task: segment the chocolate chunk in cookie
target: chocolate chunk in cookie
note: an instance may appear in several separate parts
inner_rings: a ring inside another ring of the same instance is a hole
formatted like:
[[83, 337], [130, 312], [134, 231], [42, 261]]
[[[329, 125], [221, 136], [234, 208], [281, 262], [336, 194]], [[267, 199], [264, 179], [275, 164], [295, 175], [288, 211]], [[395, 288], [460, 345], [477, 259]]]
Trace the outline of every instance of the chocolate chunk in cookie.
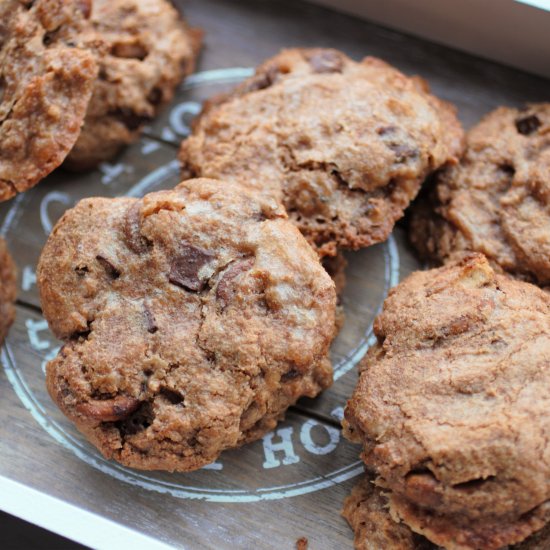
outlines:
[[550, 457], [548, 446], [550, 434], [550, 296], [534, 285], [496, 274], [484, 256], [474, 253], [455, 263], [430, 271], [414, 273], [391, 291], [374, 325], [377, 341], [360, 364], [360, 380], [345, 410], [345, 429], [348, 437], [363, 444], [363, 460], [376, 475], [376, 481], [388, 494], [391, 514], [434, 543], [447, 548], [491, 550], [518, 543], [543, 527], [550, 519]]
[[37, 274], [44, 314], [55, 335], [66, 342], [58, 356], [47, 365], [47, 388], [61, 409], [105, 456], [135, 468], [189, 471], [214, 461], [222, 451], [254, 440], [273, 428], [289, 406], [302, 396], [313, 397], [331, 384], [332, 372], [328, 350], [335, 333], [336, 288], [315, 254], [277, 202], [239, 184], [202, 179], [184, 182], [173, 190], [149, 194], [142, 199], [86, 199], [64, 215], [54, 229], [41, 256]]
[[195, 125], [193, 133], [181, 146], [180, 156], [185, 176], [217, 177], [245, 182], [274, 196], [283, 202], [291, 219], [321, 256], [334, 256], [340, 248], [360, 248], [385, 240], [428, 174], [446, 164], [455, 162], [462, 151], [463, 133], [453, 107], [428, 93], [426, 84], [417, 78], [409, 78], [380, 60], [369, 57], [357, 63], [334, 49], [294, 49], [284, 51], [259, 67], [254, 75], [230, 93], [209, 101]]
[[209, 265], [214, 263], [215, 256], [207, 250], [190, 245], [182, 245], [174, 258], [171, 262], [169, 277], [170, 282], [188, 290], [198, 292], [204, 289], [212, 272], [207, 270]]
[[529, 105], [526, 109], [499, 108], [488, 115], [468, 133], [466, 153], [460, 164], [443, 171], [414, 205], [411, 221], [411, 240], [423, 257], [435, 263], [443, 263], [466, 252], [477, 251], [485, 254], [495, 269], [542, 286], [550, 286], [550, 103]]
[[65, 164], [69, 168], [79, 170], [89, 168], [111, 158], [124, 146], [138, 140], [144, 125], [152, 120], [162, 106], [171, 100], [177, 86], [183, 78], [194, 70], [195, 60], [200, 48], [202, 34], [200, 30], [190, 28], [167, 0], [94, 0], [91, 13], [92, 26], [106, 44], [107, 52], [99, 62], [99, 74], [81, 133]]
[[29, 189], [61, 164], [77, 140], [87, 110], [98, 69], [96, 61], [96, 37], [86, 32], [88, 3], [75, 0], [37, 0], [30, 2], [19, 0], [3, 0], [0, 4], [0, 201], [9, 199], [17, 193]]
[[518, 132], [523, 135], [529, 135], [537, 131], [541, 124], [540, 119], [535, 115], [529, 115], [527, 116], [522, 116], [516, 119], [515, 124]]
[[8, 251], [4, 240], [0, 237], [0, 345], [2, 344], [9, 328], [13, 322], [15, 317], [15, 309], [14, 304], [16, 297], [16, 272], [15, 265]]

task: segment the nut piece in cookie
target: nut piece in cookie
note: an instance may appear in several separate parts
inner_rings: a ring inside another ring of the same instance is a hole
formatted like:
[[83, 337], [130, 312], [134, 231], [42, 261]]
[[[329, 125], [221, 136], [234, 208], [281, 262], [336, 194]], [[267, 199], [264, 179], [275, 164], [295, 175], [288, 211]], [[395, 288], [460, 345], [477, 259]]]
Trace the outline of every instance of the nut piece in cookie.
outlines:
[[185, 76], [193, 72], [203, 33], [189, 27], [169, 1], [163, 0], [94, 0], [91, 13], [91, 22], [95, 31], [100, 35], [106, 44], [107, 52], [100, 60], [99, 76], [96, 82], [82, 131], [65, 164], [68, 168], [80, 170], [90, 168], [113, 157], [122, 147], [137, 140], [141, 133], [143, 126], [152, 120], [162, 106], [171, 100], [177, 86]]
[[321, 256], [334, 256], [340, 248], [358, 249], [385, 240], [428, 174], [446, 164], [455, 162], [462, 151], [463, 132], [453, 107], [430, 94], [426, 84], [419, 78], [409, 78], [381, 60], [368, 57], [357, 63], [334, 49], [293, 49], [284, 51], [263, 63], [252, 77], [231, 92], [208, 102], [194, 127], [192, 135], [181, 144], [180, 157], [185, 177], [213, 177], [240, 181], [271, 194], [282, 201], [291, 219]]
[[277, 202], [239, 184], [202, 179], [184, 182], [173, 190], [149, 194], [142, 199], [85, 199], [63, 216], [54, 229], [42, 253], [37, 272], [43, 310], [54, 334], [65, 342], [58, 356], [47, 365], [47, 383], [50, 394], [63, 411], [104, 455], [134, 468], [190, 471], [214, 461], [222, 451], [256, 439], [275, 427], [289, 406], [302, 396], [314, 397], [332, 383], [329, 347], [335, 333], [336, 288], [316, 255]]
[[32, 187], [62, 163], [76, 141], [83, 123], [97, 73], [95, 37], [86, 31], [89, 3], [81, 0], [3, 0], [0, 4], [0, 201], [7, 200], [16, 194]]
[[360, 380], [345, 410], [345, 429], [348, 437], [363, 444], [362, 459], [376, 475], [376, 483], [386, 491], [392, 515], [435, 544], [452, 549], [494, 549], [518, 543], [550, 521], [550, 458], [548, 444], [550, 433], [550, 296], [536, 286], [495, 273], [484, 256], [473, 254], [439, 269], [414, 273], [391, 291], [374, 325], [378, 343], [372, 347], [360, 364]]
[[0, 345], [2, 344], [10, 326], [13, 322], [15, 317], [15, 309], [14, 304], [16, 297], [16, 270], [15, 265], [8, 251], [4, 240], [0, 237]]
[[444, 170], [413, 206], [411, 221], [411, 240], [423, 257], [436, 263], [442, 263], [466, 252], [477, 251], [485, 254], [494, 268], [542, 286], [550, 286], [550, 103], [527, 105], [524, 109], [500, 108], [489, 114], [468, 133], [466, 154], [459, 164]]

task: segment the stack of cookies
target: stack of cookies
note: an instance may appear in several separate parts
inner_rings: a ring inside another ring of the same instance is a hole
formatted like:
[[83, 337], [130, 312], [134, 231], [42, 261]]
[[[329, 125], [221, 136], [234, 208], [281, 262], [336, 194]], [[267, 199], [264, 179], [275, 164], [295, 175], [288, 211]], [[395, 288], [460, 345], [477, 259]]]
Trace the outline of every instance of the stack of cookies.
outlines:
[[[550, 522], [550, 450], [547, 445], [550, 429], [550, 295], [536, 286], [496, 273], [484, 255], [473, 253], [438, 269], [413, 274], [391, 291], [374, 326], [378, 341], [360, 363], [360, 380], [345, 410], [345, 432], [350, 440], [361, 443], [368, 476], [347, 501], [343, 512], [355, 530], [358, 548], [393, 548], [391, 524], [395, 522], [395, 532], [407, 540], [395, 548], [422, 548], [413, 532], [422, 535], [435, 546], [451, 549], [496, 549], [521, 542]], [[373, 533], [387, 544], [368, 546]]]
[[[345, 410], [345, 435], [361, 445], [367, 474], [345, 503], [344, 514], [355, 531], [357, 548], [402, 550], [441, 547], [449, 549], [545, 548], [550, 522], [550, 297], [542, 287], [550, 286], [550, 105], [529, 105], [523, 110], [499, 108], [465, 136], [453, 106], [433, 96], [422, 78], [406, 76], [381, 60], [368, 57], [357, 63], [334, 49], [288, 49], [261, 64], [253, 76], [228, 93], [209, 99], [180, 150], [183, 182], [172, 190], [152, 193], [142, 198], [85, 199], [59, 219], [43, 251], [37, 273], [44, 316], [64, 347], [47, 366], [47, 390], [68, 418], [107, 457], [134, 468], [191, 471], [213, 462], [223, 451], [253, 441], [273, 428], [300, 396], [315, 397], [333, 382], [328, 350], [337, 332], [337, 294], [345, 286], [343, 253], [385, 241], [425, 183], [408, 222], [411, 240], [423, 258], [442, 267], [413, 274], [391, 291], [373, 328], [378, 340], [360, 363], [360, 380]], [[165, 0], [7, 0], [0, 8], [0, 76], [5, 89], [0, 101], [0, 200], [31, 187], [60, 164], [76, 169], [91, 168], [137, 138], [142, 127], [172, 95], [178, 82], [192, 70], [201, 39]], [[13, 318], [14, 283], [12, 263], [0, 242], [0, 339]]]
[[425, 189], [411, 211], [410, 238], [423, 258], [444, 267], [414, 274], [392, 290], [374, 327], [378, 342], [360, 363], [360, 380], [345, 410], [344, 429], [349, 439], [362, 444], [367, 475], [346, 501], [343, 512], [355, 532], [357, 549], [399, 548], [494, 549], [508, 547], [543, 550], [550, 545], [550, 295], [537, 286], [548, 288], [550, 277], [550, 104], [531, 104], [520, 110], [501, 107], [488, 115], [468, 133], [466, 150], [461, 162], [440, 172]]

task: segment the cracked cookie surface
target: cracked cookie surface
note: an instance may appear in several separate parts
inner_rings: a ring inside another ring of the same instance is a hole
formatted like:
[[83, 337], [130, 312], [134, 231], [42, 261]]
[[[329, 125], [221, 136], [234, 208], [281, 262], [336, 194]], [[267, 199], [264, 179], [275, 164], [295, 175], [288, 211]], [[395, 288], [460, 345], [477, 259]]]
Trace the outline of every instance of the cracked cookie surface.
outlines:
[[97, 73], [95, 38], [86, 31], [86, 18], [89, 14], [90, 3], [85, 0], [3, 0], [0, 4], [0, 201], [6, 200], [33, 186], [61, 164], [77, 140], [86, 112]]
[[[349, 523], [355, 534], [354, 546], [356, 550], [442, 550], [441, 546], [437, 546], [424, 537], [410, 530], [404, 523], [392, 518], [387, 500], [380, 489], [373, 485], [371, 477], [367, 474], [356, 484], [344, 503], [342, 514]], [[501, 550], [545, 550], [550, 547], [550, 523], [540, 530], [536, 532], [519, 544], [503, 546]]]
[[378, 342], [360, 363], [360, 380], [345, 410], [345, 427], [348, 438], [363, 444], [363, 460], [377, 475], [377, 483], [389, 493], [389, 505], [393, 515], [436, 544], [452, 549], [493, 549], [520, 542], [550, 521], [550, 296], [534, 285], [496, 274], [483, 255], [473, 254], [442, 268], [413, 274], [391, 291], [374, 326]]
[[8, 251], [4, 240], [0, 237], [0, 344], [1, 346], [9, 328], [13, 322], [15, 317], [15, 309], [14, 304], [16, 297], [16, 272], [15, 265]]
[[150, 123], [161, 107], [171, 100], [177, 86], [185, 76], [193, 72], [203, 33], [197, 29], [190, 28], [171, 4], [165, 0], [93, 0], [90, 21], [95, 31], [100, 35], [106, 46], [106, 53], [99, 61], [99, 73], [81, 133], [66, 162], [66, 166], [73, 169], [87, 169], [113, 157], [122, 147], [137, 140], [145, 124]]
[[464, 252], [475, 251], [484, 253], [495, 267], [517, 277], [544, 286], [550, 286], [550, 103], [527, 105], [524, 109], [500, 108], [487, 115], [479, 124], [468, 133], [466, 154], [459, 164], [442, 172], [431, 187], [414, 206], [411, 221], [411, 240], [424, 257], [436, 263], [442, 263]]
[[199, 176], [235, 179], [272, 194], [284, 204], [291, 219], [321, 256], [334, 256], [339, 248], [360, 248], [385, 240], [428, 174], [446, 163], [455, 161], [462, 151], [463, 133], [453, 107], [428, 93], [427, 84], [418, 78], [409, 78], [379, 59], [366, 57], [362, 62], [355, 62], [336, 50], [318, 49], [295, 49], [284, 51], [262, 64], [253, 76], [230, 93], [208, 102], [196, 123], [192, 135], [182, 143], [180, 157], [185, 177]]
[[140, 200], [127, 198], [83, 200], [57, 223], [43, 251], [37, 272], [43, 310], [54, 334], [66, 342], [57, 357], [47, 365], [47, 387], [60, 408], [106, 456], [134, 468], [189, 471], [214, 461], [222, 451], [253, 440], [273, 429], [288, 407], [302, 396], [313, 397], [332, 383], [332, 367], [327, 353], [335, 332], [335, 287], [312, 249], [290, 221], [279, 203], [234, 183], [201, 179], [184, 182], [173, 190], [149, 194]]

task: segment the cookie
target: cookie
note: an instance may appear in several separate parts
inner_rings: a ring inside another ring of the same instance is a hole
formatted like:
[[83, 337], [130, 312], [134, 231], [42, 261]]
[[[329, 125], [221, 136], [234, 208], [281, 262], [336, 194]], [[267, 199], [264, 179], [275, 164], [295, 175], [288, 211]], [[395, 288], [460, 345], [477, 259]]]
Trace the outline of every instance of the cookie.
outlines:
[[365, 475], [354, 487], [344, 503], [342, 514], [354, 532], [354, 546], [356, 550], [435, 550], [435, 546], [426, 539], [410, 530], [405, 524], [394, 521], [389, 512], [386, 500], [372, 482], [371, 476]]
[[335, 257], [327, 256], [323, 258], [322, 265], [334, 281], [337, 295], [341, 297], [346, 285], [346, 273], [345, 273], [348, 263], [343, 253], [339, 252]]
[[[435, 545], [422, 536], [410, 530], [404, 523], [393, 520], [388, 507], [387, 500], [379, 489], [373, 485], [371, 477], [367, 475], [362, 478], [353, 489], [349, 497], [345, 500], [342, 514], [352, 528], [355, 535], [354, 546], [356, 550], [439, 550], [442, 548]], [[503, 547], [502, 550], [544, 550], [550, 547], [550, 522], [542, 529], [536, 532], [524, 541], [516, 545]]]
[[96, 32], [100, 34], [107, 47], [107, 54], [101, 58], [99, 72], [82, 131], [65, 164], [68, 168], [80, 170], [90, 168], [113, 157], [122, 147], [136, 141], [140, 135], [144, 125], [152, 120], [162, 106], [169, 102], [182, 78], [193, 71], [200, 46], [202, 34], [199, 30], [190, 28], [171, 4], [165, 0], [94, 0], [91, 15], [91, 22]]
[[423, 257], [434, 263], [442, 263], [465, 252], [476, 251], [486, 255], [495, 269], [542, 286], [550, 286], [550, 103], [530, 104], [523, 109], [501, 107], [489, 114], [468, 133], [466, 153], [459, 165], [448, 168], [437, 178], [429, 190], [414, 207], [411, 222], [411, 240]]
[[347, 282], [345, 271], [348, 265], [348, 263], [344, 255], [340, 251], [335, 257], [325, 256], [322, 260], [322, 265], [334, 282], [337, 298], [336, 319], [336, 330], [338, 334], [343, 327], [345, 322], [345, 313], [342, 296]]
[[345, 429], [348, 437], [363, 444], [363, 458], [367, 466], [377, 474], [376, 483], [387, 491], [391, 514], [437, 545], [452, 549], [493, 549], [520, 542], [550, 521], [550, 352], [550, 295], [533, 285], [497, 274], [481, 254], [473, 254], [441, 268], [413, 274], [391, 291], [374, 325], [377, 341], [360, 364], [360, 380], [345, 410]]
[[0, 237], [0, 345], [2, 344], [9, 328], [15, 319], [15, 309], [14, 304], [16, 297], [16, 274], [15, 265], [8, 251], [4, 240]]
[[94, 36], [84, 32], [90, 4], [84, 0], [2, 0], [0, 7], [0, 202], [30, 188], [61, 164], [77, 140], [91, 96], [97, 70]]
[[149, 194], [140, 200], [128, 198], [83, 200], [57, 223], [42, 253], [37, 274], [44, 314], [54, 334], [65, 342], [58, 356], [46, 366], [49, 393], [61, 409], [105, 456], [135, 468], [189, 471], [214, 461], [222, 451], [256, 439], [275, 427], [287, 408], [302, 396], [313, 397], [332, 383], [329, 347], [335, 332], [335, 286], [302, 235], [288, 220], [281, 205], [237, 184], [202, 179], [184, 182], [173, 190]]
[[284, 51], [263, 63], [252, 77], [232, 91], [209, 102], [196, 122], [192, 135], [182, 143], [180, 154], [184, 177], [216, 177], [241, 181], [271, 194], [282, 201], [291, 219], [321, 256], [334, 256], [340, 248], [358, 249], [385, 240], [428, 174], [445, 164], [455, 162], [462, 149], [463, 133], [452, 106], [429, 94], [427, 84], [419, 78], [409, 78], [381, 60], [368, 57], [357, 63], [334, 49], [292, 49]]

